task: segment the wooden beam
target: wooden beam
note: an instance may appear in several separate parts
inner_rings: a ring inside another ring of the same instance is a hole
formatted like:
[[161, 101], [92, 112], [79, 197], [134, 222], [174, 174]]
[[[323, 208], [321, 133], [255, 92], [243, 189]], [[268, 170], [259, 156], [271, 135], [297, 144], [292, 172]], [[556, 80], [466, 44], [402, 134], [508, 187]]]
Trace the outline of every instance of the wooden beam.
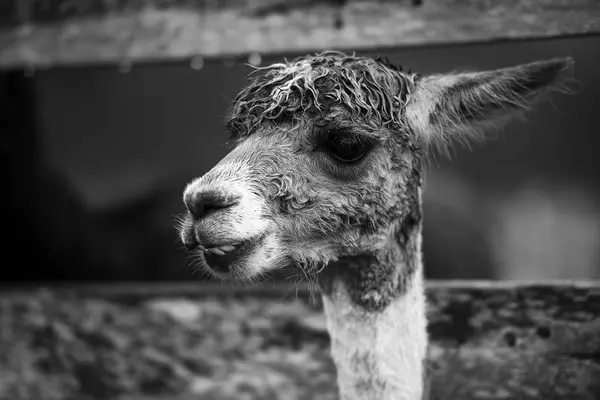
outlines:
[[[82, 285], [55, 287], [43, 290], [29, 288], [0, 293], [0, 314], [2, 318], [0, 343], [11, 343], [4, 351], [19, 349], [21, 356], [29, 351], [73, 351], [75, 361], [55, 376], [52, 368], [36, 375], [39, 382], [26, 381], [27, 385], [46, 385], [54, 379], [67, 379], [66, 371], [97, 353], [106, 352], [119, 359], [122, 372], [144, 370], [154, 368], [157, 358], [136, 358], [139, 351], [155, 347], [154, 352], [172, 368], [183, 368], [190, 353], [201, 361], [205, 357], [214, 358], [235, 350], [247, 357], [238, 361], [259, 371], [268, 367], [252, 359], [254, 352], [269, 351], [268, 347], [250, 351], [245, 348], [247, 340], [273, 340], [282, 363], [288, 362], [287, 352], [298, 354], [297, 350], [285, 348], [288, 334], [307, 342], [305, 357], [320, 357], [310, 362], [322, 363], [318, 374], [327, 385], [314, 388], [314, 398], [325, 398], [336, 393], [334, 373], [326, 349], [310, 355], [311, 346], [323, 346], [328, 340], [324, 318], [318, 307], [307, 307], [295, 301], [295, 293], [288, 285], [270, 284], [265, 288], [204, 284], [158, 284]], [[429, 322], [431, 399], [595, 399], [600, 390], [600, 282], [555, 282], [531, 283], [462, 281], [458, 282], [430, 282], [427, 288]], [[134, 394], [133, 377], [114, 374], [98, 380], [96, 390], [111, 390], [116, 381], [127, 381], [130, 385], [119, 390], [133, 400], [186, 399], [195, 398], [179, 383], [164, 397], [148, 397]], [[199, 341], [184, 339], [208, 337], [213, 334], [229, 345], [227, 350], [210, 345], [211, 356], [182, 346]], [[235, 336], [248, 319], [258, 318], [266, 332], [254, 332], [252, 338]], [[210, 326], [188, 320], [205, 312], [211, 313]], [[38, 336], [49, 340], [33, 347], [28, 338]], [[161, 354], [168, 342], [179, 349], [175, 353]], [[299, 298], [308, 299], [308, 287], [301, 287]], [[174, 319], [166, 319], [156, 314], [157, 310], [171, 314]], [[5, 368], [10, 356], [0, 360], [0, 372]], [[101, 363], [92, 367], [98, 369], [97, 377], [105, 373]], [[284, 331], [278, 330], [283, 321], [289, 327]], [[163, 384], [167, 384], [172, 377], [166, 374]], [[289, 373], [290, 364], [279, 373]], [[303, 362], [294, 368], [305, 369]], [[235, 338], [239, 343], [232, 349]], [[133, 346], [143, 342], [145, 347]]]
[[[287, 285], [271, 284], [263, 292], [255, 287], [236, 288], [205, 284], [136, 284], [56, 287], [40, 291], [32, 288], [0, 293], [0, 314], [3, 318], [0, 345], [5, 341], [21, 352], [55, 350], [68, 351], [78, 345], [73, 363], [83, 363], [94, 354], [108, 351], [122, 363], [124, 374], [131, 368], [153, 368], [154, 364], [138, 366], [148, 360], [136, 358], [136, 343], [143, 341], [145, 351], [155, 346], [153, 362], [164, 357], [170, 367], [184, 369], [185, 359], [192, 351], [196, 358], [209, 357], [196, 349], [178, 348], [177, 352], [161, 353], [167, 342], [180, 346], [198, 341], [184, 338], [201, 338], [215, 335], [229, 344], [227, 350], [210, 345], [211, 357], [223, 356], [219, 352], [232, 351], [232, 339], [239, 340], [237, 351], [249, 358], [238, 361], [250, 365], [255, 361], [257, 371], [267, 367], [252, 359], [254, 352], [269, 351], [262, 347], [252, 351], [245, 349], [247, 340], [264, 340], [263, 334], [276, 343], [282, 364], [286, 362], [285, 352], [298, 352], [284, 345], [289, 338], [275, 336], [293, 335], [309, 342], [308, 347], [328, 341], [323, 315], [318, 309], [299, 305]], [[462, 281], [429, 283], [427, 289], [429, 312], [431, 399], [594, 399], [600, 390], [600, 282], [565, 282], [527, 283]], [[317, 375], [326, 378], [327, 387], [316, 388], [322, 396], [336, 393], [334, 373], [327, 352], [323, 350], [313, 356], [323, 365]], [[260, 318], [266, 331], [254, 333], [240, 341], [233, 326], [246, 324], [248, 318]], [[120, 388], [123, 395], [132, 393], [135, 384], [126, 380], [136, 378], [114, 374], [98, 380], [95, 390], [108, 391], [116, 378], [129, 382], [126, 389]], [[36, 375], [39, 382], [27, 381], [27, 385], [46, 385], [54, 379], [64, 379], [69, 368], [63, 366], [62, 375], [53, 376], [52, 369]], [[164, 399], [194, 399], [180, 381]], [[210, 326], [188, 320], [205, 312], [213, 313]], [[50, 339], [34, 347], [27, 339], [41, 333]], [[174, 319], [166, 319], [156, 315], [157, 311], [171, 313]], [[308, 297], [307, 287], [301, 287], [300, 298]], [[277, 329], [287, 317], [286, 332]], [[92, 367], [99, 369], [98, 376], [104, 376], [101, 363]], [[139, 395], [130, 399], [163, 399]], [[167, 384], [172, 377], [166, 375], [162, 384]], [[0, 373], [5, 366], [4, 361], [0, 358]], [[304, 370], [305, 364], [300, 364], [295, 367]]]
[[327, 49], [335, 49], [348, 51], [397, 46], [459, 43], [600, 33], [600, 6], [596, 0], [512, 0], [494, 1], [460, 0], [198, 0], [4, 0], [0, 6], [0, 68], [32, 68], [62, 65], [95, 64], [123, 64], [126, 70], [131, 63], [195, 58], [194, 65], [201, 66], [202, 58], [280, 53], [303, 53]]

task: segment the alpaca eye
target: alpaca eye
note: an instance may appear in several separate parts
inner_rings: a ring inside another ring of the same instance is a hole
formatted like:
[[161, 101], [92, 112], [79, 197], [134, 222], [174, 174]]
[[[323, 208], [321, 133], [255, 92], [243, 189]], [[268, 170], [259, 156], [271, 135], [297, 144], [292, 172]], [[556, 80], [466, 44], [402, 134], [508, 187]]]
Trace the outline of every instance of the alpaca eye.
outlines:
[[365, 156], [372, 146], [370, 142], [358, 136], [343, 134], [329, 134], [326, 136], [325, 145], [326, 151], [337, 160], [346, 163], [355, 163], [361, 160]]

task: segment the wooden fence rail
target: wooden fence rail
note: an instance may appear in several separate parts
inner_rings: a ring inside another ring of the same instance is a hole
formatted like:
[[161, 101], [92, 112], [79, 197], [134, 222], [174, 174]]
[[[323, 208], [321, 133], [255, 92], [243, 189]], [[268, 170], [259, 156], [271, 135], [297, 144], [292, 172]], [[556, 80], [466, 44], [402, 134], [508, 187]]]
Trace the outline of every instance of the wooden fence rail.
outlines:
[[41, 68], [58, 65], [101, 64], [123, 64], [126, 68], [130, 63], [190, 59], [194, 67], [201, 67], [204, 57], [251, 56], [251, 62], [258, 62], [256, 54], [303, 53], [325, 49], [356, 50], [396, 46], [460, 43], [513, 39], [543, 38], [600, 33], [600, 3], [594, 0], [514, 0], [492, 1], [469, 0], [210, 0], [13, 0], [0, 2], [0, 68]]
[[[232, 399], [232, 387], [246, 381], [244, 391], [255, 385], [252, 398], [335, 398], [335, 373], [328, 355], [328, 336], [319, 304], [309, 302], [310, 292], [306, 286], [295, 288], [280, 284], [244, 288], [205, 284], [122, 284], [118, 285], [72, 285], [45, 289], [4, 287], [0, 293], [1, 338], [0, 346], [0, 399], [35, 398], [23, 388], [43, 387], [46, 399], [65, 397], [66, 388], [77, 396], [97, 398], [112, 392], [116, 399], [191, 399], [210, 392], [214, 398]], [[456, 282], [430, 282], [427, 289], [429, 308], [431, 399], [547, 399], [592, 400], [600, 397], [600, 282], [525, 283], [460, 281]], [[138, 383], [141, 375], [158, 369], [153, 385]], [[93, 387], [82, 372], [83, 365], [95, 380]], [[160, 381], [163, 390], [149, 390]], [[104, 360], [107, 356], [115, 357], [107, 365]], [[19, 397], [18, 386], [26, 395]], [[262, 386], [272, 385], [270, 393]], [[290, 390], [292, 380], [298, 387]], [[267, 370], [273, 375], [259, 375]]]

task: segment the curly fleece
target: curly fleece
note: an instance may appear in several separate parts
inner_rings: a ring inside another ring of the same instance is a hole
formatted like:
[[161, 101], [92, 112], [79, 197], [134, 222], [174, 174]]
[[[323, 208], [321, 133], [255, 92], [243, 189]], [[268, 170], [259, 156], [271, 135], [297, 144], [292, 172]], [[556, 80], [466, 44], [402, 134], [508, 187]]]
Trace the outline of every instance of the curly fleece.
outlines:
[[[375, 59], [351, 56], [336, 52], [326, 52], [281, 64], [275, 64], [258, 70], [263, 73], [254, 77], [235, 99], [226, 125], [237, 145], [234, 157], [246, 165], [252, 165], [251, 186], [272, 203], [270, 214], [277, 225], [280, 238], [290, 244], [300, 241], [310, 243], [325, 240], [337, 248], [335, 258], [319, 254], [296, 254], [290, 259], [309, 273], [320, 269], [345, 253], [361, 251], [355, 235], [367, 236], [387, 231], [394, 221], [403, 221], [411, 215], [410, 229], [401, 226], [397, 234], [413, 233], [412, 225], [419, 226], [421, 213], [418, 192], [420, 186], [423, 153], [414, 134], [404, 119], [403, 111], [420, 77], [382, 58]], [[354, 300], [371, 310], [382, 309], [403, 290], [403, 283], [411, 279], [398, 279], [397, 273], [412, 274], [414, 267], [398, 272], [395, 265], [374, 260], [368, 263], [356, 263], [357, 273], [337, 274], [356, 295]], [[331, 162], [320, 162], [318, 156], [318, 137], [324, 135], [331, 126], [349, 127], [353, 134], [367, 137], [378, 143], [379, 148], [358, 167], [337, 167]], [[380, 287], [386, 289], [386, 295], [376, 302], [368, 299], [360, 293]], [[407, 246], [407, 238], [401, 248], [403, 260], [412, 260], [418, 250], [415, 246]], [[328, 272], [320, 275], [321, 286], [327, 292], [327, 281], [335, 269], [332, 265]]]
[[250, 84], [242, 90], [234, 100], [227, 126], [233, 137], [238, 138], [252, 134], [266, 123], [279, 122], [283, 119], [299, 120], [307, 113], [325, 116], [330, 112], [333, 105], [342, 106], [350, 112], [349, 116], [352, 121], [364, 121], [393, 128], [401, 125], [401, 110], [405, 105], [419, 75], [410, 73], [402, 73], [401, 67], [381, 58], [374, 59], [347, 55], [337, 52], [325, 52], [319, 54], [300, 58], [288, 63], [279, 63], [256, 69], [265, 73], [252, 80]]

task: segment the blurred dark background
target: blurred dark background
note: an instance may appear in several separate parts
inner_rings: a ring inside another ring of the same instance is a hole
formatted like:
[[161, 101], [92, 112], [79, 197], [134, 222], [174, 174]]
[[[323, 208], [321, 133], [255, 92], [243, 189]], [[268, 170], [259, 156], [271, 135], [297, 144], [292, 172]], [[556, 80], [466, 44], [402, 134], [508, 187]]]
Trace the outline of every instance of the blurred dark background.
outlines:
[[[174, 215], [184, 211], [181, 196], [185, 183], [209, 170], [227, 152], [222, 121], [232, 98], [241, 88], [250, 69], [242, 62], [211, 60], [198, 69], [188, 63], [56, 69], [0, 73], [0, 125], [3, 181], [7, 187], [2, 196], [4, 260], [0, 280], [192, 280], [201, 278], [192, 274], [174, 228]], [[513, 123], [487, 143], [470, 149], [457, 148], [450, 160], [438, 159], [429, 166], [426, 185], [424, 246], [427, 277], [436, 279], [473, 278], [513, 279], [600, 278], [600, 158], [597, 154], [600, 143], [600, 72], [600, 36], [587, 37], [359, 52], [364, 55], [384, 55], [422, 74], [462, 69], [496, 68], [545, 58], [572, 56], [575, 60], [574, 94], [557, 94], [528, 115], [528, 121]], [[282, 57], [263, 57], [263, 65], [278, 61]]]

